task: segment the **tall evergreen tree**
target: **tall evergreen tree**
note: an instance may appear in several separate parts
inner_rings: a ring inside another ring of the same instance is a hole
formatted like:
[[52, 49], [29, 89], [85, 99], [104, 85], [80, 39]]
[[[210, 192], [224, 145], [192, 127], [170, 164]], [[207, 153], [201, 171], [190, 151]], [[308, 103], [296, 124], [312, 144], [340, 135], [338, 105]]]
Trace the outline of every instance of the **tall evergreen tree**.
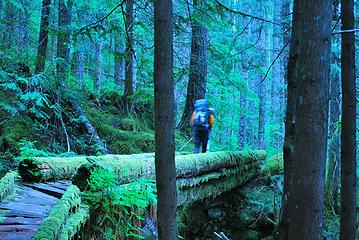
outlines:
[[[341, 73], [342, 81], [342, 124], [341, 147], [341, 203], [340, 226], [340, 240], [352, 240], [356, 239], [357, 221], [356, 215], [357, 211], [357, 192], [356, 184], [357, 179], [356, 156], [356, 150], [357, 146], [356, 137], [356, 106], [357, 102], [356, 97], [356, 86], [355, 63], [355, 43], [354, 32], [349, 30], [354, 29], [354, 0], [341, 0], [342, 32], [342, 51], [341, 55], [342, 69]], [[348, 30], [350, 32], [344, 32]]]
[[45, 67], [46, 57], [47, 53], [48, 37], [49, 30], [48, 32], [49, 22], [49, 20], [51, 0], [43, 0], [42, 3], [42, 10], [41, 15], [40, 30], [38, 43], [37, 54], [36, 64], [35, 69], [35, 73], [39, 73], [44, 71]]
[[71, 24], [72, 20], [72, 12], [73, 0], [68, 0], [65, 4], [65, 0], [59, 0], [58, 3], [59, 12], [58, 19], [58, 26], [59, 30], [57, 44], [57, 56], [58, 60], [57, 65], [57, 77], [60, 82], [64, 81], [68, 76], [69, 71], [70, 51], [69, 42], [70, 44], [70, 30], [69, 28]]
[[188, 83], [187, 90], [186, 101], [184, 110], [179, 126], [180, 128], [185, 130], [189, 129], [189, 121], [192, 113], [194, 109], [194, 104], [195, 100], [201, 99], [205, 98], [206, 93], [207, 71], [207, 59], [208, 37], [208, 31], [207, 26], [205, 26], [199, 18], [200, 18], [203, 13], [205, 4], [205, 0], [194, 0], [193, 3], [194, 8], [194, 12], [191, 19], [192, 33], [191, 53], [190, 58], [190, 70]]
[[133, 57], [134, 52], [133, 45], [133, 0], [126, 0], [126, 18], [125, 22], [126, 30], [126, 43], [125, 70], [125, 79], [124, 90], [124, 94], [126, 98], [132, 95], [133, 93]]
[[[327, 127], [328, 113], [330, 56], [331, 21], [332, 17], [332, 2], [328, 0], [308, 1], [294, 0], [292, 37], [288, 70], [288, 98], [286, 124], [286, 137], [284, 147], [285, 173], [285, 187], [290, 186], [289, 191], [285, 190], [283, 195], [284, 211], [282, 222], [281, 238], [293, 240], [300, 239], [322, 239], [325, 169], [327, 137], [328, 131]], [[312, 143], [307, 145], [309, 139]]]
[[155, 9], [154, 22], [154, 55], [154, 63], [155, 103], [155, 154], [156, 180], [158, 199], [157, 207], [158, 235], [160, 240], [174, 240], [178, 239], [176, 219], [177, 200], [176, 185], [175, 156], [175, 138], [174, 129], [175, 125], [174, 118], [174, 93], [173, 70], [173, 25], [172, 0], [155, 0], [154, 5]]

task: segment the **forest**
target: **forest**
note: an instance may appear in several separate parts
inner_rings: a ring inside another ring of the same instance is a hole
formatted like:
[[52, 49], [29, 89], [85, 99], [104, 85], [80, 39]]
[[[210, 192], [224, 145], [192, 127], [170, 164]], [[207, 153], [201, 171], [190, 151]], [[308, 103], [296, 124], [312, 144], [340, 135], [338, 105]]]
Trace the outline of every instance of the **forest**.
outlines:
[[359, 238], [358, 146], [359, 58], [359, 0], [115, 0], [0, 0], [0, 239], [80, 239], [241, 240], [355, 240]]

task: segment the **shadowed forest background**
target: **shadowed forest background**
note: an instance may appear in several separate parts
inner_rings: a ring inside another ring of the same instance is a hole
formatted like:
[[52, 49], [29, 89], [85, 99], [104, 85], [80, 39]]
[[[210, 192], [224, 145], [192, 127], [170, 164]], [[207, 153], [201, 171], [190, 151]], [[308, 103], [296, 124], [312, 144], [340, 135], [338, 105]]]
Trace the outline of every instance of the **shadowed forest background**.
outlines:
[[[154, 1], [140, 0], [106, 1], [40, 0], [0, 0], [0, 170], [2, 175], [18, 166], [21, 160], [31, 157], [68, 157], [80, 155], [125, 154], [149, 153], [155, 151], [154, 53]], [[175, 130], [176, 152], [193, 152], [192, 130], [189, 123], [195, 100], [205, 98], [215, 110], [215, 123], [210, 139], [210, 152], [260, 149], [267, 151], [267, 159], [261, 163], [260, 175], [244, 188], [232, 190], [220, 199], [189, 204], [179, 209], [178, 218], [179, 234], [187, 239], [217, 239], [213, 233], [222, 231], [233, 239], [277, 239], [278, 235], [283, 191], [283, 148], [285, 136], [285, 122], [288, 88], [288, 70], [289, 50], [292, 28], [293, 0], [179, 0], [173, 2], [173, 63]], [[323, 235], [325, 239], [339, 239], [341, 119], [342, 109], [341, 57], [341, 1], [333, 1], [332, 27], [330, 62], [330, 81], [329, 98], [328, 142], [326, 167]], [[91, 234], [99, 239], [113, 239], [121, 237], [118, 231], [133, 231], [123, 227], [124, 223], [110, 220], [111, 224], [96, 219], [98, 228]], [[94, 175], [92, 188], [105, 189], [114, 178], [110, 173], [98, 171]], [[103, 202], [90, 195], [90, 202], [97, 206], [99, 216], [115, 217], [111, 209], [101, 209]], [[359, 64], [358, 32], [355, 32], [355, 67]], [[359, 2], [354, 1], [355, 28], [358, 28]], [[356, 106], [358, 102], [358, 72], [356, 68]], [[356, 132], [356, 144], [359, 130], [357, 123]]]

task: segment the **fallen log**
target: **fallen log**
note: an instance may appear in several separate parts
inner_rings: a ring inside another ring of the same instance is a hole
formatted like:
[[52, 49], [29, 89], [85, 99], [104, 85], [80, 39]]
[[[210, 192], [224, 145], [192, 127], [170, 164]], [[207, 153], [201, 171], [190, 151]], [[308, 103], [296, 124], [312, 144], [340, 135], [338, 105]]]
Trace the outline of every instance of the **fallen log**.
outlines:
[[105, 144], [99, 136], [96, 130], [91, 123], [87, 117], [86, 113], [84, 112], [80, 103], [76, 98], [72, 97], [70, 99], [71, 104], [72, 104], [75, 111], [78, 116], [79, 117], [80, 117], [88, 132], [91, 137], [91, 139], [94, 139], [95, 143], [101, 148], [100, 150], [102, 154], [108, 154], [109, 152]]
[[29, 182], [44, 182], [56, 180], [72, 179], [76, 173], [79, 167], [85, 164], [89, 164], [108, 159], [115, 159], [119, 160], [126, 159], [132, 159], [134, 160], [144, 158], [154, 158], [154, 153], [143, 153], [145, 154], [121, 155], [106, 155], [98, 157], [87, 156], [65, 157], [32, 157], [23, 159], [20, 163], [18, 169], [20, 175], [24, 181]]
[[[99, 166], [115, 172], [118, 183], [126, 183], [134, 179], [140, 178], [155, 179], [154, 153], [144, 153], [144, 154], [122, 155], [84, 156], [61, 158], [28, 158], [23, 160], [19, 165], [19, 172], [22, 178], [26, 181], [34, 181], [36, 182], [63, 179], [73, 179], [75, 184], [83, 190], [91, 174], [92, 169]], [[216, 152], [201, 154], [176, 155], [176, 170], [177, 178], [181, 178], [198, 176], [213, 171], [225, 168], [230, 168], [255, 162], [266, 159], [266, 151], [260, 151]]]

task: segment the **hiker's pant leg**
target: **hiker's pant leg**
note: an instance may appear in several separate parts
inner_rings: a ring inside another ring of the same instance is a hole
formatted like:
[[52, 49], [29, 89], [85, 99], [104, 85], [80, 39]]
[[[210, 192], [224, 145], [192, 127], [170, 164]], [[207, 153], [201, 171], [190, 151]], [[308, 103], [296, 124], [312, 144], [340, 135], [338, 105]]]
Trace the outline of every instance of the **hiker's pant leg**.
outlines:
[[202, 139], [202, 153], [205, 153], [207, 150], [208, 136], [209, 138], [208, 131], [209, 130], [206, 130], [202, 132], [201, 141]]
[[195, 147], [194, 148], [194, 152], [195, 154], [199, 153], [200, 149], [201, 142], [200, 133], [199, 131], [195, 130], [194, 129], [194, 134], [193, 139], [194, 137], [194, 143]]

